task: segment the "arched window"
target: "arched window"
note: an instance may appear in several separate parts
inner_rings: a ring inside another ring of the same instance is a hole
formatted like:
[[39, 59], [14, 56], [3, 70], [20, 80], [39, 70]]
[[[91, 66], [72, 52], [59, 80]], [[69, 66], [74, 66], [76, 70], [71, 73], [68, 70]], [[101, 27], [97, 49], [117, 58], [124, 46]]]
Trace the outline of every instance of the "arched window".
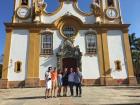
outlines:
[[52, 55], [53, 53], [53, 36], [51, 32], [44, 32], [46, 33], [42, 33], [41, 38], [41, 54], [44, 55]]
[[117, 60], [115, 62], [115, 69], [119, 71], [122, 70], [121, 63], [121, 61]]
[[114, 7], [114, 0], [107, 0], [108, 7]]
[[85, 37], [86, 45], [86, 53], [89, 54], [96, 54], [96, 49], [97, 49], [96, 45], [97, 47], [96, 38], [96, 34], [92, 32], [88, 32], [90, 33], [86, 33]]
[[21, 72], [22, 62], [21, 61], [17, 61], [16, 63], [15, 61], [15, 72], [18, 72], [16, 73]]
[[21, 5], [28, 5], [28, 0], [21, 0]]

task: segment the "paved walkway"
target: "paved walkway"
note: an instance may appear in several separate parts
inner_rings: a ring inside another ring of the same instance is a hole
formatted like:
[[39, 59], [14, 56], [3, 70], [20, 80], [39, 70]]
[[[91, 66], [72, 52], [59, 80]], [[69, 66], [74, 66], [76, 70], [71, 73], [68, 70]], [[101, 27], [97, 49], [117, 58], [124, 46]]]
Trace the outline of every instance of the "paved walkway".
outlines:
[[13, 89], [0, 89], [0, 105], [140, 105], [140, 87], [83, 87], [83, 96], [81, 97], [66, 97], [54, 98], [44, 99], [44, 92], [45, 88], [31, 88]]

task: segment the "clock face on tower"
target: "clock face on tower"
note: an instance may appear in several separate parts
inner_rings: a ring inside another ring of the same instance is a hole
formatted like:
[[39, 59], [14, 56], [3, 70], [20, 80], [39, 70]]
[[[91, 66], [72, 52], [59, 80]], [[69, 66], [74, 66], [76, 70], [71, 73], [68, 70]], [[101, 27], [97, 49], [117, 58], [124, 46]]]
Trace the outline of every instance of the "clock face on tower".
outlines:
[[26, 7], [19, 7], [17, 10], [17, 14], [18, 18], [23, 19], [27, 19], [30, 15], [30, 9]]
[[106, 16], [110, 19], [118, 18], [117, 17], [117, 12], [115, 8], [108, 8], [106, 11]]

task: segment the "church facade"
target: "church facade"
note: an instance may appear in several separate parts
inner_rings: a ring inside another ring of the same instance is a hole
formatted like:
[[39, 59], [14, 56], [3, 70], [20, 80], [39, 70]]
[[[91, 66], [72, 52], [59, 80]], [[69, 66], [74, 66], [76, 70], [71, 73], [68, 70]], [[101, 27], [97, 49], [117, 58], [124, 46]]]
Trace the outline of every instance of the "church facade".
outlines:
[[57, 69], [62, 70], [65, 68], [73, 68], [80, 67], [83, 77], [83, 85], [135, 85], [137, 84], [133, 69], [130, 47], [129, 43], [128, 30], [129, 24], [123, 24], [120, 7], [120, 0], [94, 0], [91, 4], [91, 13], [85, 13], [79, 9], [77, 0], [57, 0], [61, 3], [59, 7], [54, 13], [48, 13], [46, 10], [47, 6], [47, 2], [43, 0], [15, 0], [14, 13], [13, 18], [11, 23], [5, 23], [6, 31], [6, 41], [5, 46], [3, 68], [2, 75], [2, 79], [0, 83], [0, 88], [26, 87], [40, 87], [45, 86], [44, 77], [45, 73], [49, 67], [57, 67]]

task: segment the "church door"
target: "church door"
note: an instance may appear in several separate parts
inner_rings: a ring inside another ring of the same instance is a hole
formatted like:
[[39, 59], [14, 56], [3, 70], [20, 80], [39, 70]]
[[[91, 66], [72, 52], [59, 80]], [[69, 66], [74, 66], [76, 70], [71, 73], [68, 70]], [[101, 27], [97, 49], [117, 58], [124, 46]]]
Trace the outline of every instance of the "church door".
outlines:
[[76, 70], [77, 64], [77, 60], [74, 58], [63, 58], [62, 61], [62, 66], [64, 71], [64, 68], [68, 68], [69, 71], [71, 67], [72, 68], [75, 70]]

